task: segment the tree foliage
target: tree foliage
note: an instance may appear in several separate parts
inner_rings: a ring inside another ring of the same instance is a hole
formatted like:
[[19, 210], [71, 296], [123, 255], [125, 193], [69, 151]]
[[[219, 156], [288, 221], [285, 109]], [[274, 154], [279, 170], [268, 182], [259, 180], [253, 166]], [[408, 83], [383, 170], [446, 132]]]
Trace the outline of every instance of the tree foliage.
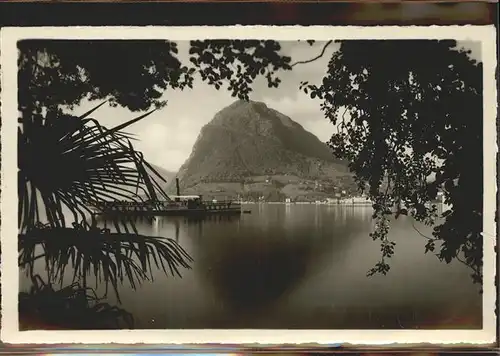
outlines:
[[328, 65], [327, 73], [320, 85], [303, 83], [302, 89], [313, 98], [322, 98], [321, 108], [325, 115], [338, 129], [329, 142], [335, 156], [348, 160], [361, 189], [368, 187], [368, 194], [374, 201], [374, 217], [377, 223], [371, 238], [381, 241], [382, 259], [369, 274], [380, 272], [384, 274], [390, 269], [387, 260], [394, 253], [395, 243], [388, 239], [390, 215], [409, 214], [416, 220], [433, 226], [439, 216], [435, 205], [430, 203], [435, 200], [439, 190], [444, 193], [445, 201], [452, 208], [442, 214], [443, 222], [434, 227], [433, 236], [429, 237], [424, 252], [437, 250], [437, 256], [448, 263], [457, 258], [472, 269], [474, 282], [481, 282], [482, 254], [482, 204], [483, 198], [482, 127], [482, 65], [469, 57], [470, 52], [457, 48], [456, 41], [342, 41], [340, 49], [334, 53]]
[[83, 288], [77, 283], [56, 290], [51, 283], [45, 283], [38, 274], [32, 277], [33, 282], [29, 292], [20, 292], [19, 299], [20, 329], [54, 328], [73, 329], [105, 329], [132, 328], [134, 324], [133, 316], [123, 309], [108, 304], [102, 301], [91, 288]]
[[39, 108], [77, 105], [84, 97], [93, 100], [108, 99], [111, 104], [123, 106], [133, 111], [144, 111], [153, 106], [160, 107], [166, 103], [162, 97], [165, 90], [192, 88], [196, 74], [205, 82], [219, 89], [224, 87], [234, 96], [243, 99], [248, 99], [252, 84], [258, 75], [266, 78], [270, 87], [277, 87], [281, 81], [276, 75], [277, 70], [291, 70], [290, 58], [279, 53], [281, 47], [278, 42], [267, 40], [226, 40], [190, 41], [189, 63], [181, 63], [178, 57], [178, 44], [171, 41], [149, 40], [101, 40], [85, 41], [63, 40], [25, 40], [17, 43], [20, 51], [19, 64], [19, 105], [22, 112], [31, 106]]

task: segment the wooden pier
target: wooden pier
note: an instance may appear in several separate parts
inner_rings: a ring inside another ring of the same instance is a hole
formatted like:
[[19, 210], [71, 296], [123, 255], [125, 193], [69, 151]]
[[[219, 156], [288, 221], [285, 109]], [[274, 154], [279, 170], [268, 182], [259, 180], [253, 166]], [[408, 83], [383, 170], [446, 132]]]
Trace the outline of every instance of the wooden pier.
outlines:
[[99, 215], [121, 215], [144, 216], [194, 215], [223, 214], [242, 214], [242, 209], [241, 204], [233, 201], [204, 201], [202, 195], [180, 195], [179, 179], [176, 177], [176, 185], [177, 195], [168, 197], [171, 200], [163, 201], [145, 201], [141, 202], [133, 201], [117, 201], [101, 202], [94, 205], [95, 213]]
[[122, 215], [145, 216], [161, 216], [217, 214], [242, 214], [241, 204], [233, 201], [197, 201], [162, 201], [153, 203], [151, 202], [138, 202], [114, 201], [99, 204], [95, 207], [96, 213], [106, 215]]

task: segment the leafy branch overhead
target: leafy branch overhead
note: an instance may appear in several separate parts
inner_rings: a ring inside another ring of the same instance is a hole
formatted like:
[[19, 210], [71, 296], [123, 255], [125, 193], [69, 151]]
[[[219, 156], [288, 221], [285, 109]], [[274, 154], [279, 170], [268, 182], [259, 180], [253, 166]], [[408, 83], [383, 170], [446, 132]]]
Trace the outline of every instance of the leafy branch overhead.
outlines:
[[[415, 220], [431, 225], [437, 222], [433, 235], [426, 244], [425, 251], [433, 252], [439, 245], [438, 257], [448, 263], [457, 258], [472, 269], [474, 281], [480, 282], [482, 273], [482, 184], [482, 65], [469, 57], [470, 52], [458, 48], [455, 41], [342, 41], [339, 51], [335, 52], [330, 60], [327, 73], [320, 85], [303, 83], [302, 89], [313, 98], [322, 98], [321, 108], [325, 115], [337, 128], [329, 143], [335, 156], [349, 161], [362, 190], [368, 185], [368, 193], [374, 201], [374, 216], [378, 225], [371, 237], [381, 241], [383, 260], [369, 273], [388, 272], [387, 260], [393, 253], [394, 244], [388, 240], [387, 216], [393, 213], [392, 206], [396, 207], [395, 216], [410, 213]], [[440, 190], [452, 209], [443, 214], [443, 220], [437, 220], [436, 206], [432, 204]]]
[[253, 82], [259, 76], [265, 77], [270, 87], [278, 87], [280, 80], [275, 73], [280, 70], [290, 70], [291, 58], [280, 54], [281, 45], [276, 41], [236, 40], [190, 41], [189, 64], [181, 63], [178, 57], [178, 47], [175, 42], [158, 40], [124, 41], [97, 40], [93, 41], [45, 40], [27, 40], [18, 42], [18, 47], [22, 55], [19, 57], [20, 108], [57, 107], [61, 105], [73, 106], [86, 97], [91, 100], [108, 99], [112, 105], [121, 105], [133, 111], [144, 111], [153, 106], [160, 107], [166, 103], [162, 98], [165, 90], [192, 88], [197, 74], [205, 82], [218, 89], [225, 86], [232, 96], [247, 100]]
[[109, 98], [111, 104], [124, 106], [133, 111], [146, 110], [152, 106], [160, 106], [165, 103], [160, 99], [166, 88], [181, 89], [190, 83], [190, 73], [176, 57], [177, 44], [166, 41], [112, 41], [106, 40], [84, 41], [58, 40], [27, 40], [18, 42], [18, 47], [21, 53], [19, 60], [19, 89], [24, 90], [19, 94], [21, 108], [31, 106], [52, 108], [61, 105], [76, 105], [85, 97], [94, 100]]
[[291, 70], [290, 62], [292, 58], [278, 54], [282, 46], [276, 41], [240, 40], [211, 40], [209, 41], [191, 41], [190, 60], [200, 73], [202, 80], [218, 89], [224, 87], [224, 80], [229, 82], [227, 88], [232, 96], [236, 96], [241, 99], [248, 99], [252, 83], [260, 75], [266, 78], [269, 88], [278, 87], [281, 81], [276, 75], [276, 71], [283, 70]]

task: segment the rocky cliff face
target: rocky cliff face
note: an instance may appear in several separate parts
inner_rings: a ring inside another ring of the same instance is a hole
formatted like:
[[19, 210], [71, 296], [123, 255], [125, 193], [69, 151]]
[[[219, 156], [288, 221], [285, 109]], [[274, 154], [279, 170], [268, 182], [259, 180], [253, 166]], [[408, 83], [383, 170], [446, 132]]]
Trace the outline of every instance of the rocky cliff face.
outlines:
[[334, 158], [328, 147], [315, 136], [288, 117], [268, 107], [264, 103], [240, 100], [225, 108], [216, 114], [212, 121], [203, 127], [188, 159], [178, 172], [182, 190], [186, 193], [225, 193], [231, 195], [239, 195], [249, 191], [255, 183], [274, 183], [273, 189], [278, 189], [280, 194], [287, 194], [281, 190], [290, 184], [298, 184], [313, 180], [317, 186], [317, 181], [333, 184], [350, 177], [346, 163]]

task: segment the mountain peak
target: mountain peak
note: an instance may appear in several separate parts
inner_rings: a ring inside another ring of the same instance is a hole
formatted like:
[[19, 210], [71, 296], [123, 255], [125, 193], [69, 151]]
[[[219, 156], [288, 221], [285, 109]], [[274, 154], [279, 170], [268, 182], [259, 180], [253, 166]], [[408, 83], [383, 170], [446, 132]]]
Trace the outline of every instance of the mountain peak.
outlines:
[[336, 170], [345, 171], [346, 167], [345, 163], [336, 160], [327, 146], [311, 133], [285, 115], [269, 107], [264, 102], [237, 100], [217, 113], [212, 121], [202, 129], [193, 148], [191, 155], [181, 168], [178, 175], [184, 188], [197, 186], [199, 184], [212, 184], [209, 182], [241, 182], [251, 176], [274, 175], [278, 174], [293, 175], [299, 177], [312, 177], [327, 176]]
[[239, 99], [235, 101], [227, 107], [225, 108], [233, 107], [231, 108], [242, 107], [258, 107], [267, 108], [267, 105], [263, 102], [251, 100], [247, 100]]
[[239, 112], [250, 111], [254, 112], [265, 111], [270, 110], [264, 102], [249, 100], [248, 101], [240, 99], [236, 101], [224, 108], [219, 111], [216, 115], [216, 117], [224, 114], [229, 115]]
[[263, 133], [279, 130], [283, 127], [302, 129], [302, 126], [295, 122], [285, 115], [267, 106], [264, 102], [249, 100], [250, 101], [238, 100], [216, 113], [209, 125], [220, 125], [237, 129], [251, 130]]

